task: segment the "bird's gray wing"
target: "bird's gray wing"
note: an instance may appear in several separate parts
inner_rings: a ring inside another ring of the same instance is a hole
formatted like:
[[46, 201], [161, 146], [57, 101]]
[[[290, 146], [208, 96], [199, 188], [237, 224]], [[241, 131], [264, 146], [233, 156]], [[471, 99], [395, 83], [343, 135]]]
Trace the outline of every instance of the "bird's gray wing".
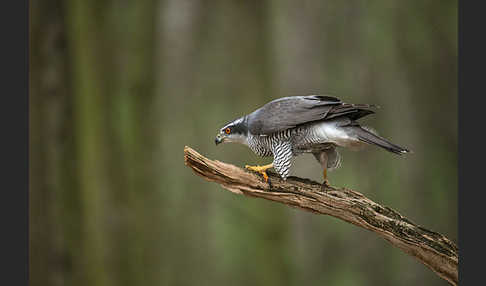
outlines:
[[347, 115], [353, 120], [374, 112], [366, 109], [372, 105], [357, 105], [344, 103], [337, 98], [329, 96], [322, 96], [314, 95], [312, 96], [298, 96], [286, 97], [271, 101], [247, 116], [249, 131], [255, 135], [267, 135], [287, 129], [295, 127], [302, 124], [315, 121], [335, 118], [341, 116]]
[[284, 180], [288, 177], [291, 165], [291, 160], [293, 156], [292, 149], [292, 145], [290, 141], [286, 140], [284, 141], [280, 141], [272, 143], [272, 151], [274, 159], [273, 164], [274, 168], [277, 172]]

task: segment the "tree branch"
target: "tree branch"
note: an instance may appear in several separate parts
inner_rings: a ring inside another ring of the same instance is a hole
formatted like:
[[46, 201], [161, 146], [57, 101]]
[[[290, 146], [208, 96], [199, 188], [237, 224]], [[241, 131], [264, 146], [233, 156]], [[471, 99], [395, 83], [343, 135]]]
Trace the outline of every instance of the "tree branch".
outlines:
[[371, 231], [380, 236], [427, 266], [442, 278], [454, 285], [458, 285], [458, 248], [452, 241], [440, 234], [426, 229], [417, 225], [390, 208], [377, 204], [359, 193], [346, 188], [338, 189], [329, 186], [324, 193], [319, 183], [306, 179], [291, 177], [284, 181], [275, 174], [269, 172], [269, 184], [264, 182], [260, 175], [235, 166], [218, 161], [214, 161], [206, 158], [186, 145], [184, 149], [185, 157], [185, 164], [193, 169], [196, 174], [209, 181], [216, 182], [229, 191], [248, 196], [262, 198], [278, 202], [319, 214], [330, 215]]

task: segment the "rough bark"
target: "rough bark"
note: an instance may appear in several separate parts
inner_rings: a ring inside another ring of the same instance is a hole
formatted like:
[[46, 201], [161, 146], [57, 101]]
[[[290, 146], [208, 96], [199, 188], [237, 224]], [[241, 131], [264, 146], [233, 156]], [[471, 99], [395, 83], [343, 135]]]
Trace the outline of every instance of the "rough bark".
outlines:
[[458, 285], [458, 249], [454, 242], [442, 235], [419, 226], [390, 208], [376, 203], [359, 193], [350, 189], [329, 187], [322, 191], [321, 184], [311, 180], [294, 177], [290, 177], [285, 181], [279, 178], [276, 174], [269, 172], [269, 183], [265, 182], [260, 175], [232, 165], [206, 158], [191, 148], [186, 146], [184, 150], [185, 156], [185, 164], [191, 168], [195, 173], [208, 181], [216, 182], [226, 189], [234, 193], [271, 200], [319, 214], [330, 215], [371, 231], [388, 241], [430, 268], [439, 276], [454, 285]]

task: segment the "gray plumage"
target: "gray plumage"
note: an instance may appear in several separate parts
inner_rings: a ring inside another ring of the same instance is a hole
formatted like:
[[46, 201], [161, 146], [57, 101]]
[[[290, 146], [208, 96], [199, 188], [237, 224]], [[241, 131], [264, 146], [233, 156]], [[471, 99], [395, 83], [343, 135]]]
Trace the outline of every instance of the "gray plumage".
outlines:
[[291, 165], [291, 159], [295, 156], [305, 153], [312, 153], [321, 164], [323, 168], [331, 170], [340, 166], [341, 158], [336, 147], [359, 148], [366, 144], [376, 145], [396, 154], [403, 154], [410, 151], [392, 143], [365, 127], [361, 127], [356, 121], [360, 118], [373, 113], [372, 109], [375, 105], [363, 104], [347, 104], [337, 98], [329, 96], [317, 96], [311, 95], [286, 97], [274, 100], [251, 113], [226, 124], [220, 131], [216, 139], [216, 144], [223, 142], [236, 142], [248, 145], [251, 150], [260, 156], [274, 156], [274, 167], [278, 174], [284, 179], [288, 177]]

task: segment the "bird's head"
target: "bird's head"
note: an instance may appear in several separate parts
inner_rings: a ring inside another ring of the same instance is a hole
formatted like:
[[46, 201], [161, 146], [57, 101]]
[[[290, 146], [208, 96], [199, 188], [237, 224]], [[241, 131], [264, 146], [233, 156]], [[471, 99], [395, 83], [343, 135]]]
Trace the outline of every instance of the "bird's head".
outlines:
[[221, 128], [215, 139], [215, 144], [217, 145], [224, 142], [233, 142], [245, 144], [247, 143], [248, 129], [246, 117], [241, 117], [228, 123]]

